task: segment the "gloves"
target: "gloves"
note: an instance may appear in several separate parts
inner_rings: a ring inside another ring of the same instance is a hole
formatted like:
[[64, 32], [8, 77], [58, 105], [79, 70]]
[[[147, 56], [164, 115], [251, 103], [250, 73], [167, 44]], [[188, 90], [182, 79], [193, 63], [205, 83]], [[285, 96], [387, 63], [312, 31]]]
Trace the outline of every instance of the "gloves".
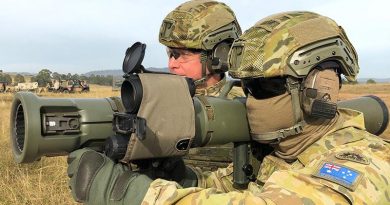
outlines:
[[94, 205], [100, 205], [133, 204], [140, 204], [142, 201], [152, 181], [150, 178], [145, 175], [130, 171], [127, 167], [119, 163], [115, 163], [109, 158], [103, 154], [97, 152], [90, 149], [85, 148], [72, 152], [68, 157], [68, 168], [67, 172], [70, 179], [69, 183], [73, 198], [78, 202]]
[[[139, 171], [139, 172], [148, 176], [153, 179], [161, 178], [170, 181], [175, 181], [184, 188], [192, 187], [196, 187], [198, 183], [198, 177], [191, 167], [186, 166], [182, 158], [180, 157], [170, 157], [168, 158], [160, 158], [157, 163], [153, 163], [150, 161], [144, 160], [140, 162], [144, 164], [138, 164], [138, 166], [142, 168]], [[153, 162], [157, 162], [156, 160]]]

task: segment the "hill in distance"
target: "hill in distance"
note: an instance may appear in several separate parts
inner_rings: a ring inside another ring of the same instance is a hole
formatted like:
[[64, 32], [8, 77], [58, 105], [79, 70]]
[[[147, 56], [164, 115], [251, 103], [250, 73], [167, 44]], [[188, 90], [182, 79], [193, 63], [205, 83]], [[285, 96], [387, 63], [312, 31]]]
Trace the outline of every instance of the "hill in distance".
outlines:
[[[92, 75], [101, 75], [105, 76], [109, 75], [116, 76], [121, 76], [123, 75], [123, 71], [118, 69], [119, 70], [105, 70], [91, 71], [84, 74], [82, 74], [88, 77]], [[146, 68], [147, 70], [159, 72], [169, 72], [168, 68], [157, 68], [149, 67], [151, 68]]]
[[359, 83], [366, 83], [367, 81], [367, 80], [371, 79], [375, 81], [377, 83], [388, 83], [390, 82], [390, 78], [359, 78], [357, 79]]

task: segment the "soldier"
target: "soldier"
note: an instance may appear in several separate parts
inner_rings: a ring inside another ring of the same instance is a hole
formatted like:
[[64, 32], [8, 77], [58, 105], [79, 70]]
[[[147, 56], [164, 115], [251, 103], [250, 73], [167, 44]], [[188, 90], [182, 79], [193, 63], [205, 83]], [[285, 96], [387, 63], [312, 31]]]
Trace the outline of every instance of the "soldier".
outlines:
[[[356, 52], [342, 28], [329, 18], [310, 12], [290, 12], [271, 16], [260, 21], [246, 32], [234, 43], [231, 51], [229, 72], [233, 77], [242, 79], [245, 89], [248, 94], [247, 107], [252, 139], [257, 142], [257, 147], [268, 143], [274, 148], [274, 152], [265, 157], [257, 174], [256, 183], [249, 184], [248, 190], [240, 192], [231, 192], [231, 169], [219, 170], [214, 175], [206, 176], [206, 188], [213, 187], [218, 189], [180, 188], [174, 183], [161, 180], [153, 181], [143, 201], [150, 202], [208, 204], [214, 201], [222, 204], [233, 203], [280, 204], [390, 204], [390, 189], [387, 171], [390, 167], [390, 145], [365, 131], [362, 114], [353, 110], [336, 109], [341, 73], [350, 81], [355, 80], [359, 70]], [[156, 198], [153, 193], [161, 193]]]
[[[171, 73], [192, 78], [195, 82], [197, 95], [233, 98], [245, 96], [241, 87], [237, 86], [232, 86], [231, 82], [227, 82], [225, 73], [228, 69], [228, 53], [234, 40], [240, 36], [242, 32], [234, 13], [226, 4], [219, 2], [207, 0], [195, 0], [186, 2], [180, 5], [168, 14], [164, 19], [160, 27], [159, 38], [160, 43], [166, 46], [168, 57], [168, 67]], [[231, 144], [216, 147], [198, 148], [191, 149], [188, 155], [184, 157], [187, 165], [199, 166], [207, 170], [215, 170], [219, 167], [226, 167], [231, 161]]]
[[[189, 1], [180, 5], [167, 15], [163, 21], [160, 28], [159, 39], [160, 43], [167, 46], [167, 53], [169, 58], [168, 67], [171, 73], [192, 78], [197, 86], [196, 93], [201, 95], [214, 96], [218, 96], [226, 82], [225, 72], [227, 71], [228, 67], [227, 61], [228, 53], [233, 42], [241, 33], [241, 29], [233, 12], [227, 5], [219, 2], [207, 0], [197, 0], [193, 1]], [[229, 98], [243, 96], [242, 90], [234, 88], [229, 94]]]
[[[166, 46], [168, 57], [168, 67], [171, 73], [192, 78], [197, 86], [196, 93], [198, 95], [214, 96], [225, 95], [230, 99], [237, 97], [243, 97], [244, 95], [241, 87], [230, 87], [226, 80], [225, 73], [228, 69], [227, 58], [232, 42], [241, 34], [241, 30], [233, 11], [223, 3], [207, 0], [185, 2], [176, 8], [165, 17], [160, 28], [159, 39], [160, 43]], [[219, 167], [226, 167], [231, 160], [231, 146], [230, 144], [217, 147], [197, 148], [191, 149], [189, 154], [185, 158], [186, 164], [201, 166], [209, 170], [215, 170]], [[210, 153], [215, 153], [211, 157]]]
[[255, 182], [250, 183], [247, 190], [232, 191], [231, 186], [231, 167], [219, 170], [211, 175], [204, 175], [205, 183], [200, 183], [197, 187], [183, 188], [175, 182], [158, 179], [153, 181], [144, 175], [125, 170], [120, 164], [115, 164], [103, 155], [89, 150], [80, 150], [70, 155], [70, 176], [73, 176], [75, 168], [80, 164], [80, 168], [71, 181], [72, 192], [76, 197], [85, 197], [92, 204], [256, 204], [390, 204], [390, 177], [387, 172], [390, 168], [390, 145], [380, 138], [365, 131], [362, 113], [346, 109], [335, 109], [340, 85], [340, 73], [350, 80], [355, 80], [359, 70], [356, 52], [342, 28], [329, 18], [310, 12], [289, 12], [271, 16], [260, 21], [242, 35], [233, 45], [230, 55], [230, 75], [243, 80], [248, 97], [247, 101], [248, 117], [252, 138], [258, 145], [269, 144], [273, 146], [274, 152], [265, 157], [262, 163]]

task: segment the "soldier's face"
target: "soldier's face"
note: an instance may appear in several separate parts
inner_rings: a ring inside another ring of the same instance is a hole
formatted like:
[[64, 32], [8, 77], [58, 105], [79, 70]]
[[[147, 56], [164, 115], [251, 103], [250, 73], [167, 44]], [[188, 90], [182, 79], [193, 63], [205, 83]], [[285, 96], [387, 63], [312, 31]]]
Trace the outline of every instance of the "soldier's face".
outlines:
[[202, 65], [200, 59], [200, 53], [198, 52], [194, 52], [183, 49], [172, 49], [168, 48], [167, 50], [168, 58], [169, 58], [168, 65], [169, 71], [174, 74], [180, 75], [181, 76], [185, 76], [193, 79], [196, 80], [200, 79], [202, 76]]

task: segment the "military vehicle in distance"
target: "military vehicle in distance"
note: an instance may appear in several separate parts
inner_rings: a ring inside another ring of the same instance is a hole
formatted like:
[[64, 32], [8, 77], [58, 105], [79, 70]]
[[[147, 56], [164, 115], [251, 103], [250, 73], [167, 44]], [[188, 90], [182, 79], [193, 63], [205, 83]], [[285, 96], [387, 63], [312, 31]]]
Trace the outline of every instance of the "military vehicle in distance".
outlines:
[[78, 93], [85, 92], [89, 92], [90, 90], [89, 85], [85, 82], [87, 81], [79, 80], [52, 80], [52, 84], [48, 84], [47, 89], [48, 92], [61, 93], [69, 93], [80, 92]]
[[7, 82], [1, 81], [0, 81], [0, 93], [3, 93], [7, 92]]
[[3, 81], [0, 81], [0, 93], [3, 93], [8, 92], [9, 88], [7, 88], [8, 83]]
[[73, 83], [73, 90], [71, 91], [80, 93], [83, 92], [89, 92], [90, 90], [89, 86], [86, 81], [82, 80], [74, 80]]
[[40, 90], [40, 88], [38, 86], [38, 82], [20, 83], [15, 84], [17, 85], [8, 84], [7, 82], [1, 81], [0, 82], [0, 93], [10, 92], [14, 93], [15, 92], [22, 91], [37, 92], [37, 94]]
[[18, 83], [15, 87], [15, 92], [22, 91], [38, 92], [39, 87], [38, 86], [38, 82], [30, 82], [28, 83]]

